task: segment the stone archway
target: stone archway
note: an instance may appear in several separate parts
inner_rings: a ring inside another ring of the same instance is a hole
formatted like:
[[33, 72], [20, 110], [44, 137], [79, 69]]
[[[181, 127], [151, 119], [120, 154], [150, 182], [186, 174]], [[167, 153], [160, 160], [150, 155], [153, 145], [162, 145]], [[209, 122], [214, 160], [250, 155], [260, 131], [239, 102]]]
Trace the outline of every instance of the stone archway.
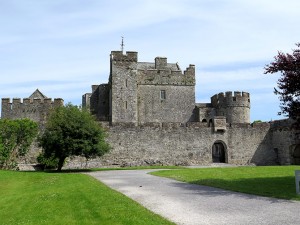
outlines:
[[293, 159], [293, 164], [298, 165], [300, 165], [300, 145], [296, 145], [292, 155]]
[[213, 144], [212, 149], [212, 162], [215, 163], [226, 163], [226, 148], [224, 143], [220, 141], [217, 141]]

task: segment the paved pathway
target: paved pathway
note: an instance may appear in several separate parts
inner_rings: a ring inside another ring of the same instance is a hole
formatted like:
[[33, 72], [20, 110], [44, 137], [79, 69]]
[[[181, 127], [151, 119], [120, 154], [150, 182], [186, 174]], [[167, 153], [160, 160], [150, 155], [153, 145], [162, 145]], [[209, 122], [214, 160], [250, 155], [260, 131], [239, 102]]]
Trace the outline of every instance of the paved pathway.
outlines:
[[154, 212], [178, 224], [193, 225], [200, 225], [204, 224], [215, 225], [281, 225], [295, 225], [300, 224], [300, 202], [281, 200], [270, 198], [259, 197], [251, 195], [237, 193], [204, 186], [187, 184], [169, 179], [154, 176], [147, 174], [150, 170], [142, 170], [116, 171], [109, 171], [93, 172], [89, 174], [114, 189], [128, 196]]

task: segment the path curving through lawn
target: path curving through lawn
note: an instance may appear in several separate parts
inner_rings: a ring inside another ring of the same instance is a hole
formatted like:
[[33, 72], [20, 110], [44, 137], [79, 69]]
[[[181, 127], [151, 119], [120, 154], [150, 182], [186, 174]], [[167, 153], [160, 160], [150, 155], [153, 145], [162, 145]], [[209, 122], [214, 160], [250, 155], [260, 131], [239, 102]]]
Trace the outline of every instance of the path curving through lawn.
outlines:
[[158, 177], [146, 174], [153, 170], [115, 170], [111, 171], [104, 171], [87, 173], [110, 187], [126, 195], [156, 213], [178, 224], [191, 225], [224, 225], [242, 225], [261, 225], [280, 224], [291, 225], [300, 224], [299, 220], [300, 202], [261, 197], [233, 192], [215, 188], [184, 183], [166, 178]]

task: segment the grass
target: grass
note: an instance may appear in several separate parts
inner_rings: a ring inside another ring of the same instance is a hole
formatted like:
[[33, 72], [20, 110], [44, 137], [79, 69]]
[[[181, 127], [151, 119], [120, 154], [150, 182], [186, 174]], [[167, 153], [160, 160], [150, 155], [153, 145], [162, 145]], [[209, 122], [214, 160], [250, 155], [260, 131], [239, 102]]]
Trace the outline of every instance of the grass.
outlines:
[[187, 167], [179, 166], [135, 166], [131, 167], [124, 167], [108, 168], [96, 168], [90, 169], [93, 171], [111, 170], [133, 170], [150, 169], [184, 169]]
[[222, 168], [210, 168], [175, 170], [169, 170], [153, 172], [151, 174], [164, 177], [172, 178], [181, 181], [196, 184], [210, 186], [238, 192], [270, 197], [300, 201], [300, 195], [296, 195], [295, 184], [295, 179], [294, 170], [300, 170], [300, 166], [267, 166], [265, 167], [244, 167]]
[[177, 166], [134, 166], [132, 167], [117, 167], [103, 168], [99, 168], [81, 169], [68, 169], [64, 170], [64, 172], [68, 172], [69, 171], [73, 172], [80, 171], [90, 172], [95, 171], [99, 171], [116, 170], [135, 170], [152, 169], [184, 169], [187, 167]]
[[59, 172], [55, 169], [46, 169], [45, 171], [49, 173], [71, 173], [90, 172], [101, 171], [120, 170], [137, 170], [156, 169], [186, 169], [186, 167], [180, 166], [133, 166], [131, 167], [114, 167], [100, 168], [96, 168], [78, 169], [64, 169], [60, 172]]
[[78, 224], [82, 225], [87, 224], [110, 224], [144, 224], [174, 224], [151, 212], [132, 200], [117, 192], [112, 190], [97, 180], [87, 175], [82, 174], [66, 173], [23, 172], [9, 171], [0, 171], [0, 225], [9, 224], [9, 225], [20, 224], [49, 224], [53, 225], [58, 224]]

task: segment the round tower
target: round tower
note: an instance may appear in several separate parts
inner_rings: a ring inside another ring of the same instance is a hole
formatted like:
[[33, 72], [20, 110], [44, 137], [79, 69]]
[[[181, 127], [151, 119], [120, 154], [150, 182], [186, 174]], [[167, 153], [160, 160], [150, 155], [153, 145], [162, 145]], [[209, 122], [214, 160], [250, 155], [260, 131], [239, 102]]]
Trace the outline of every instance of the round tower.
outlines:
[[227, 123], [250, 123], [250, 94], [246, 92], [243, 92], [235, 91], [234, 94], [230, 91], [225, 93], [225, 107], [226, 113]]

